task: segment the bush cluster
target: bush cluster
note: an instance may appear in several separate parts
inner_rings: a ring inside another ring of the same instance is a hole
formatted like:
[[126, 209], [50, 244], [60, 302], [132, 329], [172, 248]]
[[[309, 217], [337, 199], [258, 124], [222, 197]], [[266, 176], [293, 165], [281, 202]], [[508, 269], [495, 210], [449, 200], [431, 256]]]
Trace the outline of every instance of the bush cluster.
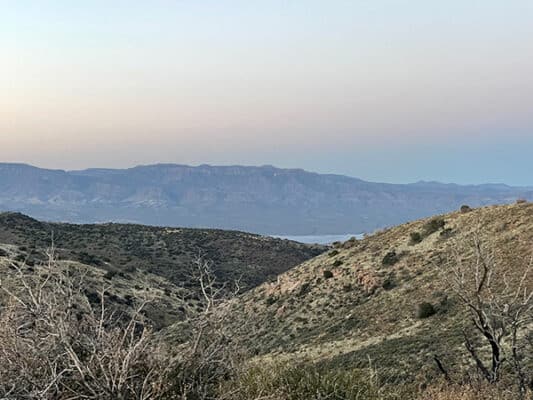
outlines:
[[[256, 366], [246, 369], [234, 380], [228, 383], [227, 387], [223, 387], [223, 393], [236, 393], [231, 400], [269, 399], [276, 400], [316, 400], [320, 399], [341, 400], [401, 400], [400, 394], [385, 394], [378, 381], [369, 370], [356, 369], [340, 370], [309, 364], [278, 364], [265, 366]], [[406, 398], [410, 398], [407, 394]]]
[[400, 257], [399, 256], [396, 252], [395, 250], [391, 250], [385, 255], [382, 261], [382, 265], [387, 266], [391, 266], [395, 264], [399, 261]]
[[337, 255], [338, 253], [339, 255], [339, 251], [335, 249], [331, 251], [328, 254], [329, 257], [333, 257]]
[[442, 218], [438, 217], [432, 219], [425, 224], [423, 228], [423, 232], [425, 236], [428, 236], [434, 233], [443, 228], [444, 228], [445, 224], [445, 220]]
[[333, 274], [330, 270], [324, 270], [323, 272], [323, 276], [326, 280], [327, 279], [333, 278], [334, 275]]
[[467, 213], [471, 211], [472, 211], [471, 207], [467, 205], [462, 205], [460, 209], [460, 212], [463, 213]]
[[417, 244], [421, 242], [428, 236], [444, 228], [445, 224], [445, 219], [438, 217], [432, 219], [423, 225], [422, 232], [415, 231], [410, 233], [410, 239], [409, 244], [413, 245]]
[[420, 232], [411, 232], [410, 235], [410, 244], [416, 244], [420, 243], [423, 239], [422, 234], [421, 236]]
[[422, 319], [428, 318], [432, 316], [436, 313], [436, 310], [432, 304], [427, 302], [424, 302], [417, 305], [417, 318]]

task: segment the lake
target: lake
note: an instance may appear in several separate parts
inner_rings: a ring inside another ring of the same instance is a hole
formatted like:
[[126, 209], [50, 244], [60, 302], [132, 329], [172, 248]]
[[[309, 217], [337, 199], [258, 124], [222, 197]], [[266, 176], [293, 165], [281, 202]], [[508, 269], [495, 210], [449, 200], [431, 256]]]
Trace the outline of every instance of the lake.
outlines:
[[335, 235], [272, 235], [272, 237], [291, 240], [303, 243], [312, 244], [330, 244], [337, 241], [344, 242], [352, 237], [356, 237], [358, 239], [362, 239], [365, 234], [339, 234]]

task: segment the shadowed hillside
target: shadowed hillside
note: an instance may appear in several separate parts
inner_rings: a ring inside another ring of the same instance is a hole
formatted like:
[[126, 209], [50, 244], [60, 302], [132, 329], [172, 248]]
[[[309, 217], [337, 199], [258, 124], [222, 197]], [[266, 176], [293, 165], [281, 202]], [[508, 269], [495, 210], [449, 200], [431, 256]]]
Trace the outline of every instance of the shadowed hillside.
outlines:
[[[198, 282], [191, 277], [192, 263], [200, 257], [211, 262], [219, 285], [240, 280], [241, 290], [247, 290], [324, 251], [327, 247], [315, 245], [306, 245], [295, 242], [233, 231], [170, 228], [123, 224], [79, 225], [41, 222], [18, 213], [1, 213], [0, 218], [0, 246], [5, 245], [9, 255], [8, 259], [32, 268], [47, 260], [44, 251], [54, 243], [59, 260], [87, 266], [102, 283], [123, 290], [119, 301], [128, 301], [126, 295], [133, 299], [142, 290], [155, 290], [170, 298], [175, 297], [178, 287], [180, 296], [193, 302], [199, 298]], [[177, 319], [179, 302], [159, 303], [160, 309], [157, 313], [158, 326], [166, 325], [168, 321]]]

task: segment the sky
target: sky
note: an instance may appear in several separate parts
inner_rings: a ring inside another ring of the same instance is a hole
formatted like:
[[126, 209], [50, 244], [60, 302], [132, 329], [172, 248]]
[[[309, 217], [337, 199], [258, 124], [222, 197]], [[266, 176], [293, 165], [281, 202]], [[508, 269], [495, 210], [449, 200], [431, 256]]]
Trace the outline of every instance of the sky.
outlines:
[[271, 165], [350, 175], [369, 180], [400, 183], [427, 180], [462, 183], [496, 182], [533, 186], [533, 6], [532, 0], [261, 0], [154, 0], [146, 1], [0, 0], [0, 162], [25, 162], [47, 168], [127, 167], [151, 163]]

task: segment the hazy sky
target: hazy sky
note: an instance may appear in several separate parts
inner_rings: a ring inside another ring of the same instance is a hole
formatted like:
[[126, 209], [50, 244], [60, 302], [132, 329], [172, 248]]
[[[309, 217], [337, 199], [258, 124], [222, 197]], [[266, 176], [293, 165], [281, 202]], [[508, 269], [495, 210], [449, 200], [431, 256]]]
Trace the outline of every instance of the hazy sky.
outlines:
[[248, 0], [52, 1], [0, 0], [0, 161], [21, 161], [45, 167], [72, 169], [98, 166], [121, 167], [160, 162], [260, 165], [264, 164], [346, 174], [366, 179], [393, 182], [407, 182], [422, 179], [463, 183], [496, 182], [533, 185], [533, 1], [529, 0], [320, 0]]

